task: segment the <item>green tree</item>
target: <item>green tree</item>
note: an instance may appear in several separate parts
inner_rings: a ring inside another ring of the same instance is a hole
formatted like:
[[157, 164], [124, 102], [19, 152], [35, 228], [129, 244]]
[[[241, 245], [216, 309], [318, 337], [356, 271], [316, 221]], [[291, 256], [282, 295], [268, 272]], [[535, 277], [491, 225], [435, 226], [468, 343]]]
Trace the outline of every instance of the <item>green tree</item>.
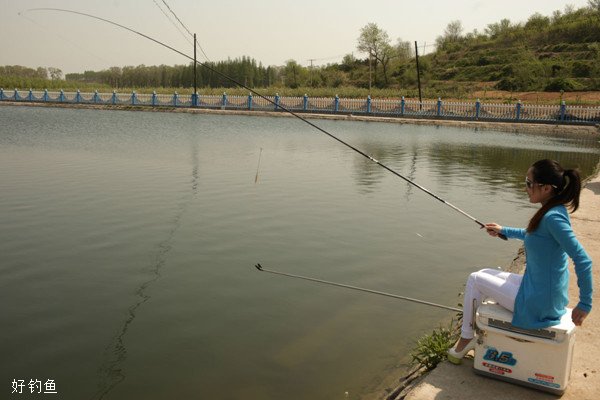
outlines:
[[509, 19], [503, 19], [498, 23], [489, 24], [484, 31], [493, 39], [505, 34], [509, 32], [512, 26]]
[[303, 67], [294, 60], [287, 60], [284, 70], [285, 85], [291, 88], [297, 88], [305, 83], [307, 74], [306, 68]]
[[541, 31], [547, 28], [550, 24], [550, 18], [543, 15], [539, 13], [535, 13], [528, 19], [525, 25], [525, 29], [530, 29], [534, 31]]
[[[389, 54], [390, 40], [387, 32], [379, 28], [377, 24], [373, 23], [369, 23], [361, 29], [357, 47], [360, 52], [368, 54], [370, 65], [374, 62], [375, 81], [376, 83], [376, 78], [377, 66], [380, 61], [386, 58]], [[369, 90], [371, 86], [371, 78], [369, 78]]]
[[443, 50], [447, 49], [451, 45], [457, 43], [461, 40], [462, 36], [463, 29], [461, 21], [456, 20], [449, 23], [445, 29], [444, 34], [436, 38], [436, 44], [437, 48]]

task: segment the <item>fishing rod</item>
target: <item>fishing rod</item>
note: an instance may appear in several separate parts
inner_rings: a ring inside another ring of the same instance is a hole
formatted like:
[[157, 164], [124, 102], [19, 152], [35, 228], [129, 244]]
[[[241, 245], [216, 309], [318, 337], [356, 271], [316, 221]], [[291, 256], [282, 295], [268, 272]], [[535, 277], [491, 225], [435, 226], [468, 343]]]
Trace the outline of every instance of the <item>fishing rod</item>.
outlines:
[[416, 303], [430, 306], [458, 312], [462, 312], [462, 310], [458, 308], [448, 306], [430, 302], [422, 300], [374, 290], [353, 286], [329, 281], [308, 277], [292, 274], [266, 269], [260, 263], [255, 265], [256, 269], [262, 272], [267, 272], [273, 274], [315, 282], [323, 284], [345, 288], [359, 291], [408, 301]]
[[[257, 96], [295, 117], [319, 131], [349, 148], [400, 178], [424, 192], [468, 218], [480, 226], [480, 228], [485, 228], [485, 225], [474, 217], [459, 208], [436, 195], [429, 190], [397, 172], [369, 155], [332, 134], [301, 116], [297, 113], [279, 104], [233, 78], [200, 61], [198, 61], [186, 54], [158, 40], [138, 31], [107, 19], [89, 14], [76, 11], [56, 8], [34, 8], [26, 11], [55, 11], [76, 14], [105, 22], [139, 35], [177, 53], [216, 74], [247, 90]], [[500, 239], [507, 240], [506, 236], [502, 234], [497, 234]]]
[[263, 148], [261, 146], [260, 150], [258, 162], [256, 174], [255, 179], [255, 184], [257, 183], [258, 179], [259, 170], [261, 158]]

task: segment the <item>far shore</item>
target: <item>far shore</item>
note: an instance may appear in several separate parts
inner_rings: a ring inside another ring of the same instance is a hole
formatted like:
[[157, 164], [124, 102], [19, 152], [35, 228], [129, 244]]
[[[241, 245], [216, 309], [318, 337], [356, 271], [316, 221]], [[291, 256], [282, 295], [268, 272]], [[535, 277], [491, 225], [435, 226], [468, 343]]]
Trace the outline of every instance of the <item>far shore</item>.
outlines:
[[[368, 122], [376, 122], [419, 125], [431, 125], [473, 129], [492, 130], [507, 132], [562, 136], [566, 134], [570, 136], [594, 136], [600, 134], [600, 124], [594, 125], [578, 125], [523, 122], [525, 123], [479, 121], [455, 120], [437, 119], [388, 117], [376, 116], [304, 113], [300, 113], [303, 118]], [[295, 117], [287, 112], [232, 110], [174, 107], [157, 107], [126, 105], [71, 104], [13, 101], [1, 101], [0, 106], [18, 106], [41, 107], [85, 109], [154, 112], [188, 113], [195, 114], [234, 115], [292, 118]]]

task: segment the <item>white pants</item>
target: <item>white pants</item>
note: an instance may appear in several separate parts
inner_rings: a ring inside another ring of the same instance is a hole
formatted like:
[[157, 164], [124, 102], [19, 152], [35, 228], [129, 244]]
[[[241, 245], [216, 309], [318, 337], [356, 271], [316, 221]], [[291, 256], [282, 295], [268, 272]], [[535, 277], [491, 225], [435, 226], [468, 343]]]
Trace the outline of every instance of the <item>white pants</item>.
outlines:
[[523, 276], [519, 274], [515, 274], [494, 269], [482, 269], [482, 270], [472, 273], [467, 280], [464, 297], [463, 312], [463, 319], [461, 333], [461, 337], [470, 339], [474, 337], [473, 322], [473, 306], [478, 307], [485, 300], [490, 298], [494, 300], [503, 307], [514, 312], [514, 302]]

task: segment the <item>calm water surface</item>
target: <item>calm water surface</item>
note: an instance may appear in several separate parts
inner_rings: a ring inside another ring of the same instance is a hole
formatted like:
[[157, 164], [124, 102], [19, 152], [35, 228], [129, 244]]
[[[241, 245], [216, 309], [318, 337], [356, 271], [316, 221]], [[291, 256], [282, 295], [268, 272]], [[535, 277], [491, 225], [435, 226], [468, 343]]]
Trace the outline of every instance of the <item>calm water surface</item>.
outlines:
[[[467, 273], [481, 267], [507, 265], [519, 244], [489, 238], [470, 220], [322, 134], [293, 119], [14, 107], [2, 106], [0, 112], [0, 393], [10, 397], [12, 380], [54, 380], [61, 399], [273, 399], [343, 399], [346, 391], [355, 399], [374, 389], [385, 374], [399, 372], [414, 341], [452, 313], [411, 303], [260, 273], [252, 267], [258, 261], [268, 268], [390, 292], [455, 306]], [[549, 157], [590, 174], [600, 160], [598, 139], [572, 139], [447, 128], [373, 123], [317, 121], [318, 124], [481, 220], [522, 227], [535, 209], [528, 203], [522, 186], [526, 170], [534, 160]]]

